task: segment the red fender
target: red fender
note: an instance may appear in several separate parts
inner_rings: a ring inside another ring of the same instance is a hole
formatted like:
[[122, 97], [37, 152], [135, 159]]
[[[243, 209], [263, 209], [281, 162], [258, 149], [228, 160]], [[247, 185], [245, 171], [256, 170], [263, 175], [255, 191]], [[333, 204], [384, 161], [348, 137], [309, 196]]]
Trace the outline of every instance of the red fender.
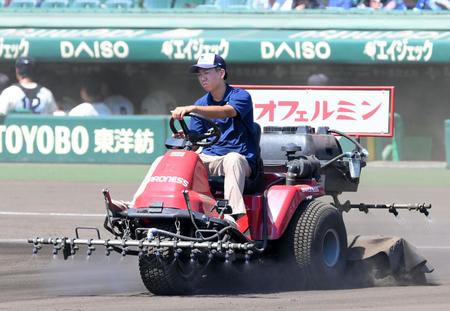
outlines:
[[268, 205], [268, 235], [269, 240], [280, 239], [289, 224], [294, 214], [302, 201], [309, 197], [314, 197], [323, 196], [325, 193], [324, 188], [315, 182], [311, 182], [311, 184], [289, 185], [277, 185], [270, 188], [267, 195]]
[[209, 215], [211, 207], [216, 203], [210, 192], [208, 181], [208, 175], [205, 167], [199, 157], [195, 152], [182, 150], [170, 150], [165, 154], [157, 165], [152, 174], [148, 173], [140, 188], [143, 187], [143, 191], [136, 194], [134, 205], [137, 208], [144, 208], [149, 206], [155, 202], [162, 202], [164, 207], [186, 209], [186, 203], [182, 194], [185, 189], [189, 190], [189, 195], [193, 211], [204, 213]]

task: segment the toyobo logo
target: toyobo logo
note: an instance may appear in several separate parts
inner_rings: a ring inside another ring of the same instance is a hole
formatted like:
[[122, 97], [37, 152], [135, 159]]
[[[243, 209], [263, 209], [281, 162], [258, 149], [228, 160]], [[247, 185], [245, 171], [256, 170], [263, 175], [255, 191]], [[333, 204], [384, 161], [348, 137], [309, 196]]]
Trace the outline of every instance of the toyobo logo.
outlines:
[[87, 129], [82, 126], [77, 126], [72, 129], [65, 126], [59, 126], [51, 127], [47, 125], [38, 126], [36, 125], [31, 126], [23, 125], [8, 125], [10, 126], [0, 125], [0, 153], [6, 152], [12, 154], [18, 154], [22, 152], [29, 154], [33, 154], [36, 152], [46, 155], [52, 153], [59, 155], [64, 155], [72, 152], [78, 155], [83, 155], [88, 151], [89, 143], [89, 137]]

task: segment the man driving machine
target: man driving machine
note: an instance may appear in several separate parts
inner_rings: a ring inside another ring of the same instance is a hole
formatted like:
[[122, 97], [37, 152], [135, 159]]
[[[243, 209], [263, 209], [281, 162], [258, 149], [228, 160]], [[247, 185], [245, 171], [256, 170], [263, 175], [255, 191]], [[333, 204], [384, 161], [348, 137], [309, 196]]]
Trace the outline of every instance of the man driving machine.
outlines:
[[[230, 86], [227, 82], [227, 71], [226, 64], [223, 58], [217, 54], [207, 53], [200, 56], [197, 63], [191, 67], [191, 72], [196, 73], [199, 83], [207, 93], [196, 101], [194, 105], [176, 107], [172, 112], [172, 117], [179, 120], [189, 113], [196, 113], [209, 119], [218, 125], [221, 131], [221, 135], [217, 143], [202, 150], [199, 155], [211, 175], [224, 176], [224, 198], [228, 200], [232, 210], [231, 216], [225, 214], [225, 218], [232, 224], [236, 223], [243, 233], [248, 226], [248, 220], [242, 195], [245, 183], [245, 178], [251, 176], [256, 170], [257, 144], [253, 130], [253, 106], [250, 94], [245, 90]], [[200, 134], [208, 130], [199, 118], [191, 118], [189, 126], [190, 130]]]

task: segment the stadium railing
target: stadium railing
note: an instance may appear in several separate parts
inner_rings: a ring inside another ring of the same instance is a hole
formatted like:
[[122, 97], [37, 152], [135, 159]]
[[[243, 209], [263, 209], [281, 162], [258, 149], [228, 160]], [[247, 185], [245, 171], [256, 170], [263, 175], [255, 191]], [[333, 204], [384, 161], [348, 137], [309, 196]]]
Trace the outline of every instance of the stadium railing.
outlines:
[[13, 0], [9, 5], [9, 7], [14, 8], [32, 8], [37, 7], [39, 3], [38, 2], [37, 0]]
[[[0, 0], [0, 10], [26, 11], [36, 8], [38, 12], [40, 8], [65, 11], [81, 11], [88, 9], [93, 12], [119, 9], [126, 10], [156, 11], [191, 12], [197, 11], [212, 12], [223, 11], [240, 12], [252, 12], [250, 11], [260, 12], [267, 11], [274, 12], [270, 9], [255, 8], [252, 0], [7, 0]], [[375, 10], [367, 7], [359, 6], [364, 0], [310, 0], [325, 4], [315, 8], [307, 8], [300, 11], [315, 12], [320, 14], [320, 12], [349, 14], [350, 13], [369, 13], [388, 12], [392, 14], [407, 12], [441, 12], [449, 12], [444, 8], [434, 9], [429, 6], [425, 6], [411, 10]], [[335, 6], [329, 8], [328, 3], [344, 3], [342, 2], [351, 3], [352, 6], [348, 8]], [[431, 1], [448, 3], [450, 9], [450, 0], [417, 0], [417, 3], [427, 3]], [[398, 0], [398, 2], [402, 2], [407, 0]], [[292, 12], [300, 12], [297, 10], [292, 10]], [[282, 11], [283, 13], [290, 12], [288, 11]], [[8, 4], [4, 3], [11, 2]]]
[[51, 9], [60, 9], [67, 8], [69, 5], [69, 1], [67, 0], [44, 0], [41, 5], [42, 8]]
[[124, 9], [133, 8], [135, 5], [133, 0], [107, 0], [104, 4], [107, 8], [114, 9]]

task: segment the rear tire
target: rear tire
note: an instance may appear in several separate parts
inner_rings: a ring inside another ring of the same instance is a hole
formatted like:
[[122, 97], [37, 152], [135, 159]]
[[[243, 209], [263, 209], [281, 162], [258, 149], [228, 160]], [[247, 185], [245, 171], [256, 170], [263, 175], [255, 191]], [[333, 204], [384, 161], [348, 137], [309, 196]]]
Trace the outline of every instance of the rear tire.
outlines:
[[299, 277], [303, 279], [307, 287], [318, 288], [333, 288], [337, 287], [342, 279], [345, 270], [347, 246], [347, 236], [345, 226], [341, 215], [337, 209], [328, 203], [313, 200], [304, 203], [297, 212], [291, 223], [290, 228], [285, 237], [288, 254], [297, 269], [299, 273]]

